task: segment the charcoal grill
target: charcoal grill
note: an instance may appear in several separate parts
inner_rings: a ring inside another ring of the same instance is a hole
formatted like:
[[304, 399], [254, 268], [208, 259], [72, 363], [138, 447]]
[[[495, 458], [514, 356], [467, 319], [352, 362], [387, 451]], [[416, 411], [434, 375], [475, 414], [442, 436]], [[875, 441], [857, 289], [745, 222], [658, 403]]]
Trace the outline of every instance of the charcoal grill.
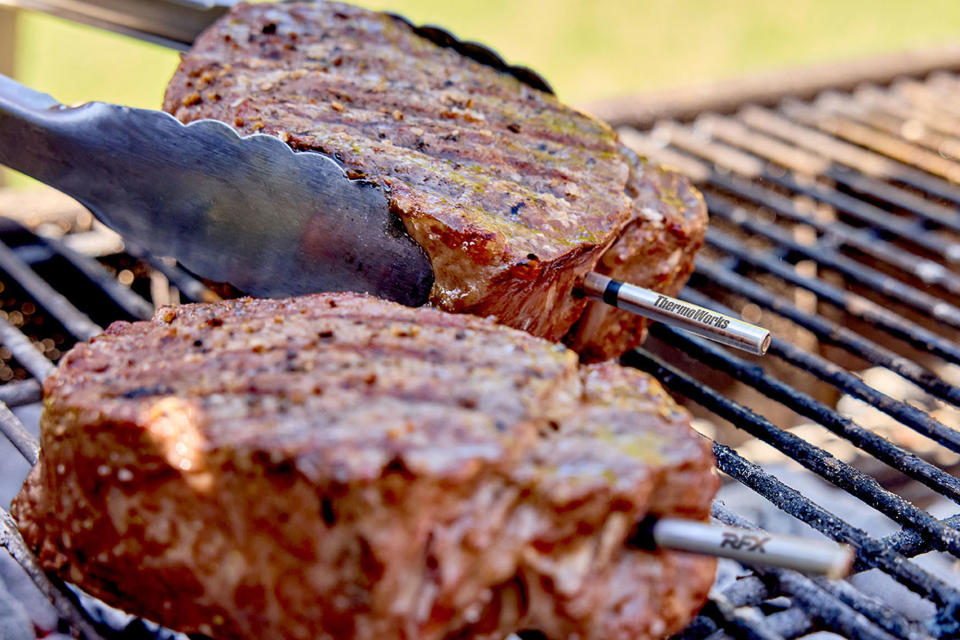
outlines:
[[[771, 327], [776, 333], [765, 360], [749, 358], [659, 324], [644, 347], [624, 355], [623, 362], [653, 374], [703, 418], [717, 425], [714, 448], [721, 473], [824, 535], [855, 547], [857, 572], [877, 570], [933, 606], [934, 614], [913, 618], [849, 582], [807, 577], [788, 570], [754, 569], [720, 586], [681, 638], [799, 638], [824, 630], [846, 638], [960, 638], [960, 573], [951, 580], [933, 574], [913, 559], [933, 551], [960, 559], [960, 513], [940, 521], [923, 508], [934, 497], [960, 505], [960, 481], [955, 475], [960, 429], [949, 413], [960, 404], [955, 366], [960, 364], [960, 78], [943, 58], [935, 56], [896, 70], [896, 77], [878, 77], [874, 64], [839, 79], [751, 94], [748, 103], [725, 96], [692, 106], [689, 101], [651, 112], [648, 103], [619, 101], [611, 118], [627, 144], [649, 158], [684, 169], [704, 192], [712, 215], [707, 244], [683, 298]], [[76, 211], [30, 221], [31, 211], [10, 206], [3, 213], [28, 222], [0, 222], [0, 360], [0, 429], [27, 460], [36, 460], [36, 440], [11, 411], [40, 401], [40, 383], [61, 353], [114, 320], [149, 318], [156, 302], [214, 300], [218, 295], [170, 260], [124, 247]], [[155, 633], [139, 622], [114, 630], [69, 587], [39, 571], [6, 512], [0, 510], [0, 540], [56, 604], [62, 617], [90, 637]], [[773, 462], [790, 460], [898, 525], [900, 530], [883, 538], [870, 534], [779, 477]], [[921, 407], [878, 388], [862, 371], [891, 371], [933, 400]], [[857, 399], [879, 411], [894, 428], [880, 431], [869, 418], [852, 419], [837, 409], [840, 397]], [[754, 523], [718, 501], [712, 515], [721, 522], [750, 527]], [[842, 458], [831, 453], [839, 440], [857, 453]], [[779, 453], [754, 456], [756, 441]]]

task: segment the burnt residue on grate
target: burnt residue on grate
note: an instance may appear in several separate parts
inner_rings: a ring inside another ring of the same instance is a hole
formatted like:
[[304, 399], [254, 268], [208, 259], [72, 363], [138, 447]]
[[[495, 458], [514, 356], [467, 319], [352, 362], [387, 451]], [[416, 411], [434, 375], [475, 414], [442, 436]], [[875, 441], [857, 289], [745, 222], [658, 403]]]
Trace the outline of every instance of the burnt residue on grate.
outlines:
[[[703, 191], [713, 217], [705, 248], [683, 298], [771, 327], [776, 337], [764, 359], [746, 356], [657, 324], [644, 348], [624, 355], [622, 362], [653, 374], [693, 410], [714, 437], [718, 466], [728, 482], [827, 537], [851, 544], [857, 552], [857, 572], [877, 571], [927, 605], [927, 615], [917, 616], [858, 588], [858, 580], [832, 582], [780, 570], [738, 570], [734, 579], [720, 579], [708, 605], [682, 637], [797, 638], [822, 630], [850, 638], [960, 638], [960, 586], [916, 557], [933, 552], [960, 559], [960, 481], [953, 473], [960, 459], [960, 106], [960, 79], [942, 72], [925, 79], [904, 78], [885, 86], [864, 85], [847, 92], [828, 91], [809, 101], [790, 100], [703, 113], [684, 122], [663, 120], [641, 128], [617, 122], [623, 141], [643, 155], [686, 171]], [[40, 382], [59, 355], [76, 341], [87, 339], [113, 320], [147, 317], [156, 304], [215, 299], [229, 289], [214, 291], [168, 259], [135, 251], [85, 254], [70, 237], [91, 226], [65, 221], [56, 233], [0, 221], [0, 388], [0, 428], [26, 458], [35, 449], [13, 412], [40, 400]], [[878, 535], [839, 513], [838, 501], [816, 500], [791, 482], [799, 475], [821, 482], [894, 528]], [[64, 619], [127, 637], [154, 637], [155, 629], [141, 624], [112, 622], [72, 595], [58, 601]], [[713, 516], [724, 522], [752, 526], [743, 516], [717, 503]], [[946, 519], [935, 518], [924, 506], [936, 500], [953, 508]], [[14, 535], [8, 545], [24, 558]], [[900, 387], [880, 384], [892, 376]]]

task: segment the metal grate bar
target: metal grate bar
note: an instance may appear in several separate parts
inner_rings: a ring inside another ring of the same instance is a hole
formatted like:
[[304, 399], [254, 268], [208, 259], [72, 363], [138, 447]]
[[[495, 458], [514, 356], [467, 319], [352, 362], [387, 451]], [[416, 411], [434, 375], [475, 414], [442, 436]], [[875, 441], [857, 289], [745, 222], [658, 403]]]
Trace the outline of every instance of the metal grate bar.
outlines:
[[861, 93], [856, 96], [830, 91], [820, 95], [816, 105], [825, 111], [851, 119], [861, 125], [869, 127], [885, 135], [904, 139], [942, 157], [960, 156], [960, 142], [953, 136], [925, 126], [917, 127], [910, 127], [911, 116], [905, 117], [891, 113], [889, 109], [874, 103]]
[[[773, 337], [767, 355], [774, 355], [795, 366], [812, 374], [840, 390], [864, 401], [901, 422], [912, 429], [951, 450], [960, 453], [960, 433], [944, 425], [924, 412], [905, 402], [896, 400], [866, 384], [845, 369], [819, 356], [808, 353], [779, 338]], [[737, 314], [723, 305], [695, 290], [687, 288], [684, 292], [684, 297], [695, 304], [708, 307], [736, 316]]]
[[[831, 236], [848, 246], [885, 262], [929, 284], [939, 285], [951, 293], [960, 294], [960, 276], [948, 270], [936, 262], [906, 251], [883, 239], [873, 230], [855, 229], [845, 224], [819, 221], [812, 214], [803, 212], [794, 200], [744, 180], [714, 173], [709, 180], [709, 184], [766, 207], [785, 218], [808, 225], [820, 232]], [[908, 223], [895, 233], [905, 234], [897, 237], [912, 243], [914, 238], [928, 238], [933, 237], [913, 223]], [[949, 253], [960, 257], [960, 244], [954, 243], [924, 241], [914, 243], [929, 249], [935, 244], [941, 244], [942, 255]], [[785, 176], [771, 179], [788, 188], [797, 183], [793, 178]], [[810, 189], [799, 188], [794, 191], [810, 193]]]
[[[928, 640], [931, 636], [923, 632], [901, 615], [889, 608], [869, 600], [843, 582], [809, 578], [795, 571], [760, 566], [751, 568], [759, 575], [776, 580], [776, 586], [784, 593], [796, 599], [802, 604], [803, 610], [809, 612], [825, 623], [827, 627], [844, 633], [853, 638], [872, 638], [888, 640], [893, 636], [915, 640]], [[755, 524], [715, 503], [711, 514], [718, 520], [729, 525], [750, 529], [758, 529]]]
[[[15, 522], [7, 511], [0, 507], [0, 543], [23, 569], [39, 589], [54, 605], [60, 616], [70, 624], [74, 632], [78, 632], [88, 640], [104, 640], [93, 621], [85, 610], [77, 601], [76, 597], [60, 579], [45, 572], [39, 564], [20, 536]], [[39, 443], [12, 412], [4, 405], [0, 404], [0, 428], [24, 457], [31, 465], [36, 464], [40, 448]]]
[[785, 217], [809, 224], [826, 233], [831, 234], [862, 251], [883, 260], [921, 279], [940, 285], [954, 293], [960, 292], [960, 277], [934, 262], [906, 251], [879, 237], [876, 231], [881, 230], [895, 235], [897, 240], [912, 244], [953, 262], [960, 260], [960, 244], [929, 233], [917, 222], [894, 216], [878, 208], [818, 183], [803, 184], [790, 174], [778, 175], [766, 172], [761, 176], [786, 189], [811, 197], [859, 219], [871, 226], [869, 230], [858, 231], [843, 223], [817, 221], [812, 215], [801, 213], [795, 202], [757, 184], [720, 176], [711, 183], [765, 206]]
[[828, 581], [820, 577], [815, 577], [811, 580], [832, 596], [847, 604], [890, 633], [900, 637], [915, 640], [927, 639], [932, 637], [928, 632], [899, 613], [893, 610], [863, 594], [845, 581]]
[[176, 263], [170, 264], [163, 258], [158, 258], [127, 245], [127, 249], [129, 254], [147, 264], [152, 268], [160, 272], [190, 300], [200, 302], [212, 302], [222, 299], [216, 293]]
[[23, 365], [32, 376], [39, 380], [45, 379], [53, 371], [54, 366], [30, 340], [27, 336], [10, 324], [4, 319], [0, 318], [0, 341], [9, 348], [14, 357]]
[[[938, 608], [938, 615], [945, 637], [960, 630], [960, 591], [913, 563], [861, 530], [849, 524], [741, 456], [725, 445], [714, 443], [714, 452], [719, 469], [767, 499], [782, 510], [835, 540], [850, 544], [855, 548], [857, 556], [856, 567], [861, 570], [872, 568], [880, 569], [911, 590], [934, 601]], [[648, 372], [672, 388], [677, 372], [655, 357], [641, 350], [633, 350], [624, 356], [624, 363]]]
[[152, 304], [134, 292], [128, 287], [121, 284], [96, 260], [70, 249], [66, 244], [55, 238], [45, 237], [41, 240], [67, 260], [120, 306], [125, 311], [135, 318], [142, 319], [148, 319], [152, 317], [154, 309]]
[[[843, 274], [874, 290], [915, 308], [927, 315], [956, 328], [960, 328], [960, 309], [929, 294], [845, 256], [828, 247], [821, 246], [813, 247], [798, 242], [784, 229], [774, 224], [761, 221], [742, 208], [723, 197], [713, 193], [704, 194], [711, 213], [722, 216], [741, 227]], [[918, 257], [909, 258], [910, 254], [902, 254], [898, 262], [919, 277], [947, 282], [954, 286], [960, 286], [960, 280], [941, 266], [931, 261], [925, 261]], [[630, 144], [638, 146], [638, 150], [667, 164], [677, 157], [677, 153], [658, 149], [636, 133], [628, 138]], [[698, 166], [689, 167], [705, 181], [713, 180], [711, 172], [705, 171], [702, 164], [692, 158], [688, 160]]]
[[822, 342], [839, 346], [848, 352], [873, 364], [882, 366], [909, 380], [930, 394], [960, 407], [960, 389], [944, 380], [931, 371], [911, 360], [903, 357], [848, 329], [822, 316], [806, 313], [781, 296], [775, 295], [759, 284], [732, 271], [705, 257], [698, 257], [696, 261], [697, 273], [711, 281], [737, 294], [794, 322], [815, 334]]
[[[755, 575], [742, 577], [728, 586], [723, 592], [728, 601], [735, 606], [756, 606], [773, 597], [766, 585], [760, 578]], [[720, 508], [724, 508], [719, 502], [715, 501], [712, 506], [712, 512], [716, 518], [715, 511]]]
[[[729, 147], [721, 148], [715, 143], [708, 142], [681, 127], [674, 125], [663, 129], [669, 140], [687, 153], [697, 154], [702, 159], [753, 177], [761, 177], [795, 192], [805, 194], [849, 213], [869, 224], [874, 229], [883, 229], [909, 242], [953, 261], [960, 260], [960, 244], [929, 233], [921, 226], [817, 183], [806, 184], [786, 174], [781, 174], [762, 168], [754, 163], [755, 159]], [[888, 263], [928, 283], [938, 284], [951, 293], [960, 294], [960, 276], [952, 272], [935, 262], [905, 251], [881, 239], [873, 231], [857, 230], [843, 223], [818, 221], [813, 215], [801, 210], [793, 200], [756, 183], [705, 168], [707, 174], [706, 183], [767, 207], [785, 217], [811, 226], [840, 240], [845, 244]]]
[[781, 429], [743, 405], [731, 401], [711, 388], [700, 384], [679, 370], [668, 368], [670, 387], [727, 420], [737, 427], [765, 442], [836, 486], [844, 490], [901, 525], [919, 530], [937, 549], [947, 551], [960, 559], [960, 531], [945, 526], [929, 514], [882, 487], [874, 478], [842, 462], [826, 451], [785, 430]]
[[879, 154], [861, 148], [797, 123], [783, 115], [762, 107], [751, 105], [743, 108], [737, 114], [737, 118], [748, 125], [769, 135], [793, 143], [799, 147], [830, 158], [840, 164], [874, 177], [898, 181], [945, 200], [960, 204], [960, 188], [944, 180]]
[[[919, 534], [911, 530], [905, 529], [880, 540], [885, 544], [899, 553], [909, 557], [913, 557], [930, 551], [928, 546]], [[960, 514], [942, 520], [944, 524], [960, 530]]]
[[[934, 253], [952, 262], [960, 261], [960, 243], [929, 233], [917, 219], [910, 221], [891, 214], [882, 209], [820, 183], [803, 184], [788, 174], [780, 176], [765, 173], [764, 177], [785, 188], [814, 198], [863, 221], [876, 228], [896, 234], [898, 240], [910, 243]], [[903, 250], [893, 249], [905, 254]]]
[[102, 328], [97, 325], [78, 309], [64, 296], [58, 292], [38, 275], [5, 244], [0, 241], [0, 268], [7, 273], [47, 311], [55, 318], [75, 337], [81, 340], [86, 340], [102, 332]]
[[10, 514], [5, 509], [0, 509], [0, 543], [24, 570], [38, 588], [53, 604], [61, 618], [66, 620], [75, 633], [81, 634], [85, 640], [104, 640], [96, 625], [63, 582], [55, 576], [46, 573], [23, 541]]
[[[898, 119], [905, 125], [909, 122], [918, 122], [923, 125], [924, 130], [936, 131], [951, 137], [956, 137], [956, 131], [960, 130], [960, 119], [946, 111], [936, 109], [924, 104], [911, 104], [907, 98], [895, 89], [892, 91], [882, 90], [875, 85], [863, 85], [853, 92], [852, 97], [860, 105], [873, 109], [878, 109]], [[900, 135], [904, 133], [904, 127], [900, 127]]]
[[857, 294], [839, 289], [817, 278], [801, 276], [792, 266], [767, 254], [753, 251], [731, 236], [714, 228], [708, 228], [706, 238], [707, 243], [745, 263], [765, 271], [787, 282], [812, 292], [819, 298], [861, 320], [884, 330], [917, 348], [934, 354], [950, 362], [960, 364], [960, 345], [940, 336]]
[[[115, 632], [93, 618], [70, 588], [56, 575], [44, 571], [33, 554], [22, 540], [15, 522], [7, 511], [0, 509], [0, 542], [10, 553], [44, 595], [51, 601], [62, 619], [68, 622], [75, 637], [90, 640], [101, 640], [115, 637]], [[4, 406], [0, 405], [0, 428], [31, 466], [37, 464], [40, 447], [39, 442], [23, 425], [15, 415]], [[11, 437], [11, 433], [17, 434], [16, 439]]]
[[15, 407], [38, 402], [42, 399], [42, 391], [40, 383], [34, 379], [11, 382], [0, 385], [0, 402], [10, 407]]
[[755, 388], [766, 396], [783, 404], [799, 414], [811, 419], [897, 470], [919, 481], [960, 505], [960, 480], [882, 437], [860, 426], [802, 392], [766, 373], [761, 366], [747, 362], [731, 354], [718, 346], [661, 324], [653, 324], [650, 329], [652, 334], [668, 343], [681, 349], [701, 362]]
[[[772, 594], [765, 583], [756, 575], [740, 577], [718, 593], [714, 589], [711, 599], [722, 599], [732, 610], [744, 607], [757, 607], [778, 594]], [[784, 616], [774, 614], [765, 617], [765, 622], [772, 631], [786, 638], [794, 638], [810, 630], [813, 626], [809, 614], [798, 607], [793, 607], [780, 613], [789, 614]], [[703, 612], [682, 632], [673, 638], [676, 640], [690, 640], [711, 637], [722, 628], [713, 618], [708, 617], [707, 612]], [[714, 509], [720, 507], [719, 503], [714, 503]]]
[[930, 223], [955, 232], [960, 232], [960, 218], [954, 210], [934, 202], [929, 201], [915, 194], [896, 186], [865, 175], [848, 168], [836, 165], [832, 165], [823, 175], [837, 183], [864, 194], [911, 212]]
[[[882, 229], [927, 250], [952, 260], [960, 259], [960, 244], [921, 231], [925, 230], [914, 221], [904, 219], [865, 202], [839, 192], [823, 184], [810, 181], [799, 181], [787, 174], [768, 170], [760, 159], [720, 142], [713, 141], [682, 126], [670, 123], [669, 127], [661, 124], [651, 135], [656, 139], [669, 142], [676, 147], [701, 159], [748, 177], [765, 179], [797, 193], [802, 193], [834, 207], [877, 229]], [[812, 216], [801, 212], [791, 200], [756, 183], [739, 180], [714, 171], [708, 182], [779, 211], [788, 216], [819, 227], [824, 231], [848, 238], [850, 242], [860, 242], [861, 247], [870, 247], [869, 242], [865, 242], [848, 226], [838, 223], [817, 222]], [[887, 253], [904, 253], [895, 249]], [[960, 278], [956, 286], [960, 291]]]
[[712, 619], [725, 631], [738, 640], [787, 640], [771, 627], [759, 616], [749, 616], [737, 609], [720, 594], [714, 594], [701, 610], [701, 615]]
[[918, 167], [928, 173], [945, 179], [954, 183], [960, 182], [960, 166], [934, 153], [915, 146], [898, 137], [894, 137], [842, 117], [797, 101], [789, 99], [780, 104], [780, 110], [788, 116], [795, 120], [847, 141], [887, 156], [907, 165]]
[[40, 448], [39, 443], [5, 404], [0, 403], [0, 430], [28, 462], [33, 466], [38, 461]]
[[[931, 77], [931, 82], [923, 83], [908, 79], [902, 79], [894, 83], [891, 88], [893, 93], [898, 97], [905, 100], [930, 118], [954, 118], [959, 115], [956, 109], [944, 99], [943, 86], [943, 80], [947, 80], [947, 84], [955, 85], [956, 80], [941, 76], [936, 79]], [[935, 89], [934, 85], [939, 85], [939, 89]]]
[[[27, 336], [0, 317], [0, 340], [36, 380], [43, 380], [56, 368], [36, 347]], [[36, 463], [39, 455], [39, 443], [10, 410], [6, 404], [0, 401], [0, 430], [14, 446], [32, 465]], [[39, 396], [40, 387], [38, 383], [35, 388]]]
[[802, 609], [798, 607], [794, 607], [789, 609], [771, 614], [767, 616], [768, 623], [776, 630], [784, 636], [792, 639], [803, 635], [812, 630], [813, 625], [808, 614]]
[[[733, 118], [707, 114], [697, 119], [697, 127], [702, 126], [708, 130], [711, 136], [801, 174], [823, 176], [856, 192], [867, 194], [873, 198], [912, 212], [930, 224], [960, 232], [960, 216], [955, 210], [927, 200], [904, 189], [837, 164], [830, 160], [776, 140], [765, 133], [751, 129]], [[768, 173], [774, 175], [778, 173], [768, 168]]]
[[724, 218], [744, 229], [765, 238], [791, 252], [801, 255], [843, 275], [859, 284], [896, 302], [913, 308], [949, 326], [960, 329], [960, 308], [845, 256], [827, 247], [806, 245], [794, 239], [790, 233], [777, 225], [758, 220], [746, 210], [720, 196], [708, 193], [705, 197], [711, 213]]

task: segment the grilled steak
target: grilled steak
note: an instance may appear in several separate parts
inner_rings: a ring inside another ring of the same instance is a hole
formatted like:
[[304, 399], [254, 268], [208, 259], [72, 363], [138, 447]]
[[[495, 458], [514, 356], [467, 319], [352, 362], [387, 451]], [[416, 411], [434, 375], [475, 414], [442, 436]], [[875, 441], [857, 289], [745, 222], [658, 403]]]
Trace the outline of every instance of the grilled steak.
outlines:
[[[394, 17], [336, 3], [238, 5], [199, 38], [170, 83], [163, 107], [184, 122], [211, 117], [235, 126], [242, 133], [262, 132], [278, 135], [296, 149], [321, 151], [339, 159], [351, 175], [378, 183], [409, 233], [430, 255], [436, 278], [430, 301], [444, 310], [494, 316], [502, 323], [551, 340], [560, 340], [581, 316], [588, 302], [570, 294], [619, 236], [617, 254], [641, 255], [639, 262], [660, 260], [663, 252], [645, 246], [648, 241], [670, 244], [669, 233], [658, 228], [620, 236], [639, 225], [630, 177], [636, 162], [622, 153], [614, 133], [607, 125], [561, 104], [555, 97], [418, 36], [408, 24]], [[621, 347], [628, 323], [618, 315], [593, 314], [569, 342], [605, 356], [614, 352], [605, 342]], [[677, 276], [689, 270], [691, 250], [669, 271]], [[705, 226], [705, 212], [700, 204], [693, 224]]]
[[41, 458], [12, 507], [25, 539], [46, 566], [105, 600], [179, 630], [226, 638], [383, 639], [501, 638], [518, 629], [540, 629], [550, 637], [605, 640], [657, 637], [679, 630], [705, 599], [715, 567], [714, 560], [670, 551], [642, 552], [625, 544], [632, 526], [648, 513], [705, 519], [716, 484], [709, 447], [689, 426], [689, 418], [649, 376], [608, 363], [580, 367], [575, 352], [477, 317], [406, 307], [355, 294], [320, 294], [285, 300], [241, 300], [161, 309], [151, 322], [115, 323], [102, 335], [71, 350], [45, 384]]
[[[706, 208], [702, 197], [681, 174], [668, 168], [652, 165], [637, 156], [629, 149], [622, 148], [621, 153], [631, 161], [631, 172], [626, 191], [632, 199], [632, 217], [615, 242], [601, 257], [594, 269], [602, 274], [673, 296], [677, 295], [693, 271], [696, 252], [703, 246], [706, 228]], [[564, 341], [587, 361], [596, 361], [618, 356], [642, 341], [648, 320], [639, 316], [599, 302], [591, 302]]]

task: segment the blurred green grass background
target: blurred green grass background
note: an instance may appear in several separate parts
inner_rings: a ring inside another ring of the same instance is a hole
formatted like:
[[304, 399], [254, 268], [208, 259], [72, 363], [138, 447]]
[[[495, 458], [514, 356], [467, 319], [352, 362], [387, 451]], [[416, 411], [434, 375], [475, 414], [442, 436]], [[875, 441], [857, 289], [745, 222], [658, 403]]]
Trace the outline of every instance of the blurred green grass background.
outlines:
[[[688, 85], [798, 65], [822, 63], [960, 41], [960, 2], [953, 0], [916, 0], [910, 3], [878, 0], [631, 0], [458, 0], [356, 0], [359, 5], [401, 13], [417, 23], [439, 24], [462, 38], [481, 41], [493, 47], [510, 62], [528, 65], [549, 79], [563, 101], [578, 104], [633, 93]], [[16, 15], [14, 77], [67, 103], [101, 100], [152, 108], [160, 106], [164, 87], [176, 66], [179, 56], [171, 50], [25, 11]]]

